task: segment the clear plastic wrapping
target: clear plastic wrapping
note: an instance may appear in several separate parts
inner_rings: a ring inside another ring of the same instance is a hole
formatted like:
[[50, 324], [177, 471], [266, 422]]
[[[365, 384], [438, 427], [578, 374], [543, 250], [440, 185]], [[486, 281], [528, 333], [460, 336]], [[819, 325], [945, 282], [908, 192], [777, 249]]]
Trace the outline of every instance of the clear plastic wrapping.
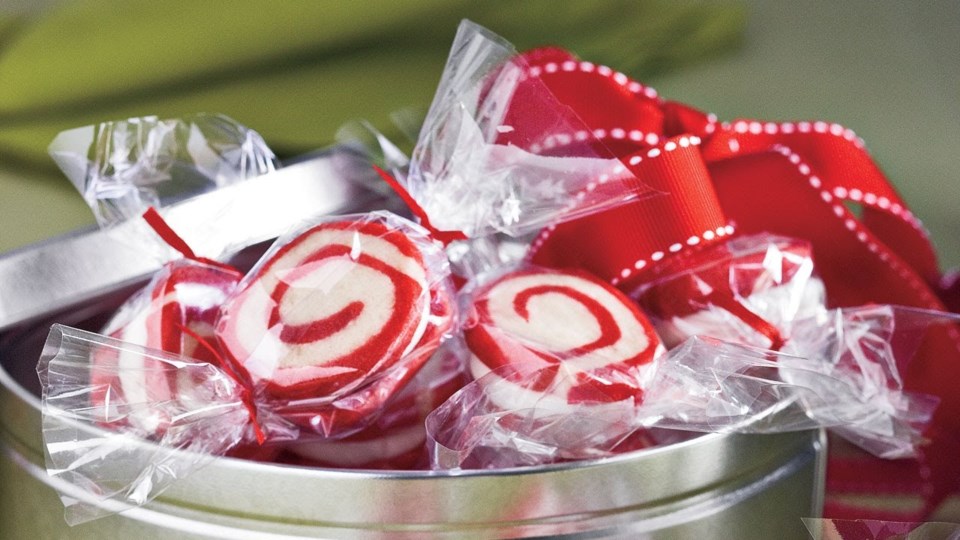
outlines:
[[241, 272], [229, 266], [191, 259], [180, 259], [164, 265], [146, 286], [124, 303], [105, 326], [101, 333], [129, 343], [209, 362], [216, 362], [215, 351], [208, 347], [215, 344], [214, 327], [219, 317], [220, 307], [234, 290], [243, 276]]
[[520, 236], [562, 220], [572, 219], [635, 200], [651, 192], [599, 143], [583, 146], [576, 154], [548, 155], [535, 152], [539, 134], [519, 133], [508, 123], [511, 111], [536, 108], [557, 125], [543, 127], [543, 132], [582, 133], [593, 142], [593, 133], [536, 78], [527, 77], [527, 67], [510, 44], [477, 25], [465, 20], [460, 26], [437, 91], [413, 152], [408, 173], [398, 178], [438, 230], [461, 232], [471, 238], [497, 233]]
[[[427, 418], [434, 466], [441, 468], [485, 468], [542, 464], [570, 459], [609, 456], [624, 448], [624, 441], [655, 428], [700, 432], [768, 433], [831, 427], [841, 435], [878, 456], [889, 458], [914, 456], [937, 403], [935, 398], [905, 391], [900, 376], [926, 331], [936, 325], [957, 323], [960, 318], [951, 314], [888, 306], [834, 310], [793, 324], [784, 353], [705, 337], [693, 337], [660, 358], [652, 375], [640, 377], [638, 371], [621, 367], [595, 372], [555, 368], [564, 361], [555, 355], [521, 365], [507, 365], [472, 382]], [[610, 389], [623, 385], [642, 388], [642, 400], [613, 400], [600, 406], [596, 401], [572, 406], [553, 399], [557, 389], [584, 383], [585, 374], [593, 387]], [[523, 402], [507, 403], [498, 396], [516, 387], [535, 391]]]
[[276, 158], [259, 134], [223, 115], [196, 114], [179, 119], [162, 120], [152, 116], [109, 122], [72, 129], [59, 134], [49, 147], [50, 154], [61, 169], [87, 201], [101, 226], [108, 226], [140, 216], [149, 206], [160, 208], [202, 193], [275, 170], [278, 165]]
[[[835, 403], [827, 400], [817, 412], [817, 418], [836, 418], [832, 431], [874, 455], [890, 459], [915, 456], [917, 450], [925, 441], [924, 432], [939, 401], [937, 397], [908, 391], [904, 386], [904, 376], [917, 353], [934, 329], [938, 331], [954, 329], [960, 320], [960, 315], [900, 306], [868, 306], [832, 310], [823, 316], [800, 320], [790, 326], [791, 337], [784, 347], [784, 352], [814, 360], [821, 359], [824, 363], [813, 366], [822, 374], [834, 379], [838, 396], [848, 395], [850, 399], [840, 399]], [[784, 379], [792, 385], [809, 385], [804, 372], [783, 374]]]
[[442, 347], [404, 388], [384, 405], [375, 422], [355, 434], [335, 440], [310, 440], [286, 443], [286, 454], [278, 459], [282, 462], [308, 466], [373, 470], [405, 470], [430, 468], [424, 423], [426, 416], [444, 402], [467, 382], [465, 357], [458, 347], [447, 345]]
[[673, 347], [693, 335], [709, 336], [727, 341], [778, 348], [788, 336], [786, 332], [793, 321], [818, 315], [826, 309], [825, 289], [823, 283], [815, 273], [810, 244], [805, 241], [765, 234], [739, 237], [687, 255], [679, 255], [661, 262], [652, 278], [630, 293], [650, 318], [667, 347]]
[[[463, 332], [466, 344], [471, 353], [470, 371], [473, 377], [482, 380], [489, 372], [508, 383], [518, 383], [515, 389], [492, 393], [491, 397], [505, 408], [518, 408], [529, 402], [554, 401], [557, 408], [574, 407], [581, 403], [635, 402], [642, 399], [643, 381], [654, 371], [657, 357], [664, 351], [651, 325], [631, 301], [616, 289], [585, 272], [552, 270], [531, 266], [523, 266], [498, 272], [469, 293], [470, 307], [465, 311]], [[536, 386], [551, 387], [546, 378], [529, 385], [523, 374], [509, 372], [514, 366], [522, 371], [542, 368], [557, 372], [559, 385], [546, 392], [536, 392]], [[621, 373], [631, 373], [631, 377], [623, 378]], [[570, 381], [560, 375], [570, 373]], [[595, 384], [606, 379], [606, 384]]]
[[[48, 474], [76, 488], [61, 493], [69, 524], [80, 523], [147, 502], [177, 479], [189, 474], [243, 440], [255, 438], [250, 420], [251, 410], [245, 388], [217, 366], [55, 324], [51, 330], [38, 366], [42, 386], [43, 428]], [[285, 423], [261, 418], [261, 424], [276, 437], [292, 436]], [[187, 381], [173, 394], [169, 389], [179, 381]]]
[[[190, 259], [171, 263], [118, 311], [105, 330], [118, 339], [55, 325], [38, 368], [44, 393], [44, 435], [49, 454], [48, 469], [86, 495], [65, 497], [70, 522], [79, 522], [148, 501], [176, 480], [217, 456], [230, 455], [255, 459], [275, 459], [284, 446], [315, 444], [314, 457], [333, 439], [391, 437], [401, 428], [416, 428], [425, 415], [462, 384], [460, 363], [440, 359], [418, 379], [418, 374], [452, 331], [456, 317], [443, 249], [419, 226], [386, 212], [324, 218], [306, 224], [278, 240], [243, 279], [235, 269]], [[422, 424], [418, 434], [417, 458], [424, 456]]]
[[238, 286], [236, 292], [224, 303], [216, 331], [226, 366], [253, 385], [258, 397], [273, 410], [303, 428], [328, 437], [345, 436], [370, 422], [386, 400], [405, 386], [454, 328], [454, 314], [448, 265], [441, 246], [417, 225], [385, 211], [368, 214], [331, 217], [312, 222], [278, 239]]
[[803, 522], [812, 540], [955, 540], [960, 539], [960, 524], [943, 522], [929, 522], [923, 523], [868, 520], [850, 520], [815, 518], [803, 518]]
[[[495, 273], [469, 292], [469, 305], [464, 314], [464, 341], [471, 355], [470, 374], [477, 381], [431, 416], [428, 425], [436, 437], [459, 436], [456, 415], [464, 415], [467, 422], [478, 420], [506, 430], [501, 441], [505, 446], [489, 453], [488, 459], [498, 465], [517, 462], [534, 465], [542, 450], [559, 459], [578, 459], [597, 456], [596, 447], [616, 446], [626, 438], [625, 427], [635, 409], [643, 400], [644, 388], [664, 350], [650, 324], [625, 295], [593, 276], [579, 271], [562, 271], [524, 266]], [[522, 442], [534, 440], [511, 437], [513, 429], [558, 437], [548, 445], [541, 440], [527, 448]], [[453, 419], [454, 428], [444, 424]]]
[[129, 408], [126, 421], [147, 433], [162, 435], [170, 421], [161, 410], [150, 407], [151, 400], [177, 400], [181, 394], [191, 396], [196, 389], [190, 376], [172, 376], [172, 370], [155, 368], [159, 365], [136, 347], [156, 350], [201, 362], [214, 363], [220, 356], [215, 345], [214, 327], [219, 317], [220, 307], [242, 278], [242, 273], [231, 266], [206, 259], [197, 258], [190, 248], [166, 223], [154, 209], [150, 208], [142, 217], [171, 249], [180, 250], [184, 258], [165, 263], [146, 285], [126, 300], [99, 332], [132, 347], [98, 347], [90, 355], [90, 381], [112, 391], [91, 393], [91, 407], [107, 408], [114, 403], [126, 403]]

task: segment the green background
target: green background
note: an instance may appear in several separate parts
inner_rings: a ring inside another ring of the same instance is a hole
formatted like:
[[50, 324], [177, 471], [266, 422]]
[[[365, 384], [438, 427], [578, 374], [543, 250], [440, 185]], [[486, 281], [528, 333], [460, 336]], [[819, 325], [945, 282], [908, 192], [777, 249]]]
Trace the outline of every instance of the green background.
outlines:
[[110, 119], [149, 114], [171, 117], [200, 111], [225, 113], [261, 132], [278, 154], [291, 156], [330, 144], [338, 125], [364, 117], [390, 134], [389, 112], [428, 105], [459, 18], [470, 17], [524, 48], [553, 42], [570, 48], [585, 58], [612, 65], [656, 87], [661, 94], [716, 113], [722, 120], [743, 117], [777, 120], [826, 119], [854, 129], [931, 232], [946, 267], [960, 264], [960, 215], [956, 212], [960, 155], [960, 4], [944, 0], [918, 4], [894, 1], [697, 3], [604, 1], [596, 2], [468, 2], [432, 0], [413, 2], [292, 2], [210, 1], [34, 3], [0, 0], [0, 252], [93, 223], [91, 214], [68, 182], [55, 170], [44, 149], [59, 130]]

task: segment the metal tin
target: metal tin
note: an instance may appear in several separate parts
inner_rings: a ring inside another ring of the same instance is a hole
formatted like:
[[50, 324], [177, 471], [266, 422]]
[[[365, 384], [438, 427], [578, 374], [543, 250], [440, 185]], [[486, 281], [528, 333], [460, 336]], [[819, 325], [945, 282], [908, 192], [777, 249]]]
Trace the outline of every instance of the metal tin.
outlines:
[[[259, 539], [316, 537], [357, 538], [617, 537], [628, 538], [807, 538], [800, 518], [820, 516], [824, 486], [825, 442], [822, 432], [801, 432], [776, 435], [705, 435], [677, 444], [594, 461], [545, 467], [452, 473], [336, 471], [257, 463], [223, 458], [180, 481], [147, 506], [71, 528], [65, 524], [56, 491], [71, 492], [44, 472], [35, 364], [51, 321], [96, 329], [104, 318], [151, 269], [119, 259], [114, 264], [126, 265], [108, 277], [72, 275], [64, 269], [37, 272], [43, 261], [96, 266], [96, 258], [108, 258], [115, 247], [92, 231], [0, 258], [0, 538], [255, 538]], [[345, 183], [321, 196], [331, 212], [354, 206], [362, 197]], [[60, 250], [79, 240], [88, 247], [63, 258]], [[289, 212], [274, 222], [274, 230], [302, 216]], [[305, 209], [303, 192], [285, 191]], [[331, 164], [314, 162], [311, 176]], [[247, 240], [260, 241], [261, 229]], [[282, 179], [273, 186], [275, 191], [286, 185]]]

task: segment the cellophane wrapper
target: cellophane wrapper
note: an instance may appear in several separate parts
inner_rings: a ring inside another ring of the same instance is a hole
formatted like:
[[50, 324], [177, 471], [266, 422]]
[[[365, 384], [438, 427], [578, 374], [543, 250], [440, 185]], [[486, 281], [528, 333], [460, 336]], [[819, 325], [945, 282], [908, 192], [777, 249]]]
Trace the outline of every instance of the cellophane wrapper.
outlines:
[[[61, 483], [60, 496], [66, 508], [66, 520], [73, 525], [147, 503], [179, 478], [186, 476], [245, 439], [253, 439], [250, 407], [245, 388], [217, 366], [64, 326], [53, 325], [37, 368], [42, 386], [43, 433], [48, 474]], [[266, 413], [258, 418], [261, 428], [275, 438], [293, 437], [295, 432], [291, 425]], [[171, 394], [171, 384], [177, 384], [179, 391]]]
[[[638, 430], [634, 425], [636, 403], [632, 400], [590, 403], [581, 403], [574, 408], [560, 404], [553, 396], [569, 387], [574, 381], [583, 383], [581, 375], [560, 365], [559, 372], [541, 366], [510, 366], [496, 370], [468, 384], [427, 417], [426, 425], [432, 468], [437, 469], [500, 469], [605, 457], [626, 442]], [[635, 385], [638, 376], [630, 370], [606, 370], [597, 387], [618, 382]], [[527, 394], [541, 394], [542, 400], [529, 400], [520, 408], [505, 408], [500, 404], [518, 391]], [[546, 376], [552, 381], [546, 386], [540, 382]]]
[[107, 227], [139, 216], [149, 207], [161, 208], [197, 195], [275, 170], [279, 166], [275, 156], [258, 133], [223, 115], [196, 114], [176, 119], [162, 119], [150, 116], [101, 123], [61, 132], [50, 145], [48, 152], [88, 203], [101, 226]]
[[[180, 353], [176, 354], [58, 325], [53, 327], [38, 368], [43, 390], [44, 437], [48, 453], [48, 473], [64, 481], [68, 521], [77, 523], [148, 502], [173, 483], [218, 456], [256, 457], [274, 455], [282, 445], [347, 438], [375, 425], [384, 413], [384, 428], [408, 412], [397, 402], [408, 383], [422, 391], [435, 390], [417, 375], [455, 327], [453, 295], [443, 250], [420, 226], [386, 212], [324, 218], [307, 223], [278, 240], [241, 281], [230, 268], [194, 261], [171, 262], [148, 286], [124, 305], [105, 329], [117, 336]], [[291, 373], [281, 373], [300, 345], [318, 344], [325, 350], [337, 350], [342, 342], [350, 345], [332, 365], [308, 366], [306, 384], [289, 384]], [[222, 276], [224, 287], [200, 287], [210, 275]], [[237, 335], [255, 340], [245, 356], [242, 342]], [[446, 387], [446, 398], [456, 387]]]
[[251, 386], [259, 404], [299, 426], [303, 432], [327, 438], [342, 438], [358, 432], [376, 420], [386, 402], [414, 377], [455, 327], [455, 308], [448, 264], [441, 247], [422, 227], [388, 212], [375, 213], [328, 217], [308, 222], [278, 239], [244, 278], [223, 307], [216, 331], [226, 367]]
[[143, 288], [129, 298], [119, 307], [100, 333], [128, 343], [161, 350], [174, 354], [212, 363], [217, 362], [216, 341], [214, 327], [219, 317], [220, 307], [242, 279], [243, 274], [230, 266], [189, 259], [178, 259], [165, 264]]
[[[877, 456], [892, 458], [912, 456], [924, 440], [923, 434], [938, 403], [935, 397], [913, 393], [903, 389], [901, 374], [931, 326], [957, 324], [959, 316], [890, 305], [832, 310], [790, 325], [790, 338], [782, 352], [705, 337], [692, 337], [660, 358], [654, 374], [643, 383], [643, 401], [585, 404], [573, 410], [557, 406], [554, 400], [527, 401], [522, 408], [503, 409], [497, 394], [517, 385], [517, 376], [508, 385], [500, 374], [492, 373], [466, 386], [427, 418], [434, 468], [496, 468], [544, 464], [574, 459], [615, 455], [630, 438], [643, 437], [652, 428], [697, 432], [776, 433], [829, 427]], [[523, 383], [548, 397], [552, 389], [541, 386], [547, 371], [555, 385], [570, 385], [563, 377], [575, 377], [581, 385], [584, 373], [543, 367], [541, 363], [523, 372]], [[618, 378], [628, 385], [638, 372], [632, 370], [607, 370], [595, 386], [616, 386]], [[519, 366], [510, 368], [515, 374], [523, 371]]]
[[[648, 320], [625, 295], [608, 284], [583, 271], [549, 269], [523, 263], [491, 272], [461, 289], [463, 342], [470, 354], [469, 372], [477, 380], [454, 400], [469, 407], [491, 413], [481, 421], [492, 422], [505, 429], [504, 446], [485, 454], [486, 466], [509, 466], [513, 464], [537, 464], [546, 450], [555, 459], [583, 459], [598, 456], [597, 448], [614, 447], [627, 442], [625, 430], [610, 427], [624, 424], [642, 399], [644, 388], [664, 350]], [[528, 448], [520, 438], [511, 438], [513, 423], [517, 431], [549, 432], [560, 437], [550, 449], [535, 445]], [[438, 437], [455, 436], [435, 412], [428, 421]], [[589, 440], [590, 444], [567, 444], [561, 441]], [[440, 409], [457, 410], [450, 401]], [[527, 417], [516, 413], [517, 409], [531, 413]], [[454, 422], [453, 432], [460, 429]]]
[[429, 469], [429, 458], [426, 433], [424, 423], [427, 415], [448, 399], [468, 382], [465, 353], [457, 346], [455, 339], [446, 342], [408, 384], [385, 404], [376, 421], [354, 435], [334, 440], [311, 440], [308, 436], [304, 442], [292, 442], [285, 444], [285, 454], [279, 457], [280, 462], [309, 466], [370, 470], [398, 470]]
[[[101, 330], [101, 334], [133, 346], [163, 351], [171, 355], [189, 358], [193, 361], [218, 365], [221, 358], [214, 331], [222, 305], [243, 277], [242, 273], [227, 265], [190, 259], [178, 259], [165, 264], [145, 286], [125, 301]], [[153, 387], [152, 398], [175, 399], [178, 394], [190, 395], [198, 390], [192, 377], [168, 377], [145, 367], [145, 356], [122, 351], [118, 354], [93, 354], [91, 368], [97, 384], [109, 385], [115, 390], [108, 394], [96, 394], [92, 396], [115, 401], [129, 393], [133, 401], [144, 400], [143, 387]], [[145, 430], [162, 433], [170, 419], [156, 417], [150, 407], [142, 407], [129, 417]], [[110, 405], [94, 401], [91, 405], [97, 407]]]
[[660, 264], [657, 276], [628, 294], [638, 302], [653, 323], [665, 345], [672, 348], [693, 335], [708, 336], [727, 341], [766, 347], [771, 346], [771, 338], [736, 314], [742, 308], [772, 326], [787, 339], [792, 321], [816, 316], [826, 311], [825, 287], [815, 271], [810, 244], [806, 241], [767, 234], [744, 236], [695, 252], [690, 256], [677, 256]]
[[[425, 119], [406, 174], [398, 170], [398, 180], [423, 209], [437, 230], [463, 232], [469, 239], [499, 233], [517, 238], [559, 221], [572, 219], [623, 204], [653, 194], [593, 137], [593, 133], [537, 79], [526, 77], [527, 67], [509, 42], [466, 20], [460, 26], [432, 104]], [[585, 139], [576, 152], [554, 155], [533, 152], [543, 133], [582, 133]], [[510, 123], [510, 118], [534, 107], [556, 123], [528, 133], [520, 133]]]
[[955, 540], [960, 538], [960, 524], [943, 522], [927, 522], [923, 523], [883, 521], [877, 520], [850, 520], [815, 518], [803, 518], [803, 522], [812, 540]]

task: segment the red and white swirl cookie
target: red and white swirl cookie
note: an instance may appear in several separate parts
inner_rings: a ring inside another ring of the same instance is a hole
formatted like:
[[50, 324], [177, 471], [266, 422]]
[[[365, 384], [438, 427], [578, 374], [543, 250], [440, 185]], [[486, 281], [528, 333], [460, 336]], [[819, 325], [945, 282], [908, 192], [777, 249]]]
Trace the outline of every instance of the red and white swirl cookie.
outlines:
[[292, 456], [287, 456], [287, 461], [301, 465], [357, 469], [402, 470], [428, 466], [429, 461], [426, 444], [426, 433], [424, 422], [428, 414], [443, 403], [467, 382], [464, 362], [453, 353], [443, 350], [434, 356], [409, 384], [386, 405], [383, 412], [374, 424], [355, 434], [339, 440], [327, 441], [309, 441], [288, 445]]
[[401, 227], [400, 219], [383, 213], [340, 218], [313, 226], [266, 255], [224, 307], [216, 332], [228, 359], [238, 371], [265, 389], [270, 397], [282, 400], [332, 400], [357, 388], [404, 360], [400, 376], [388, 376], [380, 395], [403, 387], [434, 351], [451, 322], [447, 288], [423, 250], [440, 250], [429, 238], [410, 227]]
[[[210, 347], [216, 347], [214, 328], [220, 312], [220, 307], [242, 278], [238, 271], [224, 266], [215, 266], [189, 260], [179, 260], [166, 265], [143, 290], [124, 304], [103, 330], [104, 334], [127, 343], [160, 350], [215, 365], [219, 362]], [[95, 355], [94, 385], [113, 387], [121, 396], [104, 396], [104, 400], [120, 398], [129, 408], [129, 421], [150, 433], [164, 430], [168, 419], [161, 418], [160, 408], [151, 406], [160, 402], [202, 399], [203, 389], [190, 380], [190, 370], [178, 370], [135, 349], [99, 349]], [[205, 345], [200, 345], [194, 336], [204, 339]]]
[[488, 397], [503, 410], [539, 408], [562, 411], [581, 405], [612, 403], [632, 399], [638, 402], [642, 399], [643, 387], [655, 368], [654, 361], [663, 349], [650, 323], [629, 299], [611, 286], [584, 272], [540, 269], [524, 269], [506, 274], [480, 289], [474, 297], [475, 324], [465, 330], [465, 338], [473, 356], [470, 365], [471, 376], [488, 384]]

